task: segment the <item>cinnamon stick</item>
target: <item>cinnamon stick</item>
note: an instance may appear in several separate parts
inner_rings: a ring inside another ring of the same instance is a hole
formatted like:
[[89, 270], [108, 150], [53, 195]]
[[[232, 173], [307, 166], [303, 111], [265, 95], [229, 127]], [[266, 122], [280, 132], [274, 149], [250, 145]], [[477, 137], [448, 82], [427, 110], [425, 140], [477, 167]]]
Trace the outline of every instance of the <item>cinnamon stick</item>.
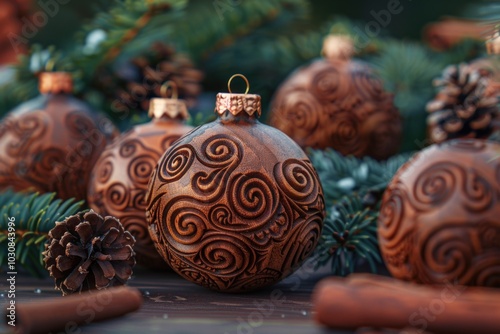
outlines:
[[79, 326], [120, 316], [139, 309], [142, 303], [142, 297], [140, 292], [136, 289], [122, 286], [97, 292], [86, 292], [79, 295], [78, 294], [18, 305], [16, 312], [16, 333], [27, 334], [40, 334], [60, 331], [71, 332], [76, 331]]
[[402, 329], [410, 327], [422, 332], [427, 331], [435, 333], [455, 333], [496, 334], [500, 333], [500, 290], [489, 288], [470, 287], [458, 286], [448, 283], [442, 286], [423, 286], [375, 275], [353, 275], [349, 278], [329, 278], [322, 281], [316, 286], [314, 293], [314, 300], [316, 315], [316, 321], [327, 326], [340, 329], [355, 329], [364, 327]]

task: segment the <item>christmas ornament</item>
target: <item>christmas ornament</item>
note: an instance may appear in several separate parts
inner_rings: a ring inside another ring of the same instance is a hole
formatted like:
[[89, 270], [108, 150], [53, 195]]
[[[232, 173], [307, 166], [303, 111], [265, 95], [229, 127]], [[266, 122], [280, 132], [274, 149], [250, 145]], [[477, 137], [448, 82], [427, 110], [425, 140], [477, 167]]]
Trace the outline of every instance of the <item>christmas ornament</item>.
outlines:
[[146, 55], [133, 58], [130, 63], [125, 64], [116, 72], [103, 72], [98, 76], [99, 80], [98, 85], [111, 101], [112, 108], [118, 112], [128, 113], [132, 110], [149, 110], [149, 105], [151, 98], [160, 96], [161, 84], [169, 80], [175, 82], [179, 91], [179, 95], [190, 108], [194, 105], [198, 96], [202, 90], [201, 83], [204, 77], [203, 72], [195, 68], [192, 62], [187, 56], [177, 53], [173, 47], [160, 43], [155, 43]]
[[161, 158], [149, 184], [147, 216], [150, 234], [161, 255], [177, 273], [189, 280], [211, 289], [228, 292], [236, 292], [257, 289], [275, 283], [295, 270], [313, 251], [320, 236], [325, 215], [322, 188], [314, 168], [302, 150], [282, 132], [262, 124], [256, 119], [261, 113], [261, 99], [259, 95], [248, 94], [248, 80], [246, 94], [232, 94], [229, 86], [234, 76], [228, 82], [229, 93], [218, 93], [215, 112], [220, 116], [218, 120], [200, 127], [178, 140]]
[[124, 230], [119, 220], [114, 217], [108, 216], [104, 218], [92, 211], [73, 215], [61, 222], [57, 222], [55, 226], [49, 233], [49, 240], [43, 253], [45, 266], [55, 280], [56, 289], [61, 290], [64, 295], [95, 289], [99, 289], [125, 284], [131, 276], [135, 261], [133, 248], [135, 241], [130, 232]]
[[270, 124], [287, 134], [303, 148], [308, 147], [323, 149], [330, 146], [344, 155], [353, 155], [360, 157], [368, 155], [378, 159], [385, 159], [397, 152], [402, 130], [401, 118], [393, 103], [393, 96], [385, 92], [381, 82], [374, 74], [371, 68], [364, 63], [351, 59], [354, 49], [352, 40], [344, 36], [331, 35], [325, 39], [323, 50], [326, 59], [314, 61], [310, 66], [300, 68], [287, 79], [278, 90], [273, 100]]
[[397, 278], [428, 284], [441, 284], [449, 282], [467, 285], [490, 286], [500, 286], [500, 193], [500, 144], [477, 139], [458, 139], [439, 144], [433, 145], [417, 154], [397, 172], [384, 195], [378, 222], [378, 229], [380, 248], [389, 271]]
[[497, 97], [486, 94], [488, 88], [489, 82], [487, 75], [466, 64], [461, 64], [457, 66], [452, 65], [446, 68], [441, 79], [435, 80], [434, 85], [441, 89], [433, 101], [428, 103], [427, 109], [430, 114], [428, 118], [429, 133], [432, 141], [438, 143], [451, 139], [464, 137], [471, 138], [486, 138], [493, 132], [493, 121], [497, 116], [499, 112], [497, 105], [498, 101]]
[[138, 263], [146, 266], [160, 269], [167, 267], [164, 261], [157, 252], [149, 236], [145, 214], [147, 203], [144, 201], [150, 176], [162, 154], [169, 148], [172, 143], [193, 129], [189, 126], [183, 125], [182, 121], [188, 118], [188, 114], [185, 103], [177, 98], [177, 92], [174, 85], [171, 81], [174, 90], [172, 98], [155, 98], [151, 100], [149, 114], [153, 121], [135, 127], [115, 140], [102, 154], [95, 167], [89, 184], [88, 201], [91, 208], [99, 212], [119, 218], [126, 230], [130, 231], [137, 241], [134, 249], [137, 254]]
[[109, 120], [93, 112], [86, 104], [70, 95], [72, 88], [72, 79], [69, 73], [61, 72], [47, 72], [41, 74], [39, 88], [42, 95], [17, 107], [0, 124], [0, 190], [11, 187], [17, 191], [31, 189], [41, 192], [56, 192], [58, 197], [62, 199], [74, 198], [85, 199], [87, 185], [91, 169], [108, 142], [116, 135], [116, 130]]

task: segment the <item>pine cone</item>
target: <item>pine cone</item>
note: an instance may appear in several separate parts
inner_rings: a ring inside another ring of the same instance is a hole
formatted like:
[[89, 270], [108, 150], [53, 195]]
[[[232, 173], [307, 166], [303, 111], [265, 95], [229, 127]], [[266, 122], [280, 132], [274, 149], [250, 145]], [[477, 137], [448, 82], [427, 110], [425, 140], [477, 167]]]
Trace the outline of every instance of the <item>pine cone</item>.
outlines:
[[175, 49], [167, 45], [160, 43], [155, 43], [146, 55], [140, 56], [133, 59], [128, 63], [122, 65], [116, 73], [103, 72], [98, 75], [100, 88], [108, 97], [112, 101], [111, 104], [116, 110], [126, 113], [130, 111], [138, 110], [149, 111], [149, 102], [151, 98], [160, 96], [161, 85], [166, 81], [171, 80], [177, 85], [179, 98], [185, 100], [188, 107], [192, 107], [196, 102], [197, 97], [201, 92], [201, 82], [204, 76], [202, 71], [195, 69], [193, 64], [190, 59], [186, 56], [176, 53]]
[[487, 94], [487, 90], [489, 82], [488, 74], [477, 70], [466, 64], [461, 64], [457, 66], [449, 66], [444, 70], [442, 78], [435, 80], [434, 85], [441, 88], [435, 99], [427, 104], [427, 111], [431, 113], [427, 119], [430, 130], [430, 136], [433, 141], [438, 143], [455, 138], [486, 138], [493, 132], [493, 121], [499, 113], [497, 97]]
[[133, 268], [135, 264], [135, 254], [133, 250], [135, 239], [128, 231], [124, 231], [122, 224], [116, 218], [109, 216], [104, 218], [92, 211], [78, 214], [66, 218], [63, 222], [57, 222], [54, 228], [49, 233], [49, 241], [46, 245], [46, 249], [43, 253], [45, 266], [55, 280], [56, 288], [62, 291], [63, 295], [94, 289], [102, 289], [113, 286], [122, 285], [131, 277]]

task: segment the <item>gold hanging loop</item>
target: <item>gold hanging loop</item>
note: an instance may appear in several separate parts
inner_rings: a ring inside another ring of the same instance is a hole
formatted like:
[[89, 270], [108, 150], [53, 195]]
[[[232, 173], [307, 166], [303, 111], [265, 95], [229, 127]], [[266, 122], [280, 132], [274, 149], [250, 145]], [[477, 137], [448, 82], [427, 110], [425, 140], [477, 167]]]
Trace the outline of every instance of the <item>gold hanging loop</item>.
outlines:
[[[160, 95], [164, 98], [170, 98], [176, 100], [178, 99], [178, 90], [177, 86], [174, 81], [170, 80], [168, 81], [166, 81], [161, 87], [160, 91]], [[170, 97], [167, 95], [169, 87], [172, 91], [172, 93]]]
[[232, 93], [231, 87], [231, 83], [234, 78], [239, 77], [240, 77], [245, 81], [246, 85], [246, 89], [244, 94], [246, 94], [249, 92], [250, 86], [248, 79], [242, 74], [234, 74], [233, 77], [232, 75], [228, 81], [228, 89], [229, 93]]

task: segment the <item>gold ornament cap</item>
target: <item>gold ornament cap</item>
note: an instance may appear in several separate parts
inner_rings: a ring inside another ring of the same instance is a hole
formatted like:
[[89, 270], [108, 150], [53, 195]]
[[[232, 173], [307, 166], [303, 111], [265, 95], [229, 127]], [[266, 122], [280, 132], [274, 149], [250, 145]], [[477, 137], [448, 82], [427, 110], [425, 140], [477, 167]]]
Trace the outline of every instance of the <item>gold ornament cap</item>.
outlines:
[[322, 54], [326, 59], [331, 60], [348, 60], [352, 58], [356, 51], [353, 39], [349, 35], [331, 34], [326, 36], [323, 42]]
[[[248, 94], [250, 86], [247, 78], [241, 74], [235, 74], [228, 80], [228, 89], [229, 93], [218, 93], [216, 97], [216, 103], [215, 112], [221, 117], [226, 111], [235, 116], [242, 114], [245, 114], [249, 116], [260, 116], [262, 112], [260, 95], [252, 94]], [[233, 93], [230, 87], [232, 80], [237, 77], [241, 77], [245, 82], [247, 86], [245, 93]]]
[[67, 72], [42, 72], [39, 77], [39, 90], [41, 94], [71, 94], [73, 91], [73, 80], [71, 74]]
[[[161, 90], [162, 98], [153, 98], [150, 100], [150, 104], [148, 113], [149, 117], [158, 119], [163, 118], [178, 119], [185, 120], [189, 118], [189, 115], [185, 101], [178, 99], [178, 94], [177, 87], [174, 82], [168, 81], [162, 85]], [[167, 92], [170, 87], [172, 89], [172, 93], [170, 97], [167, 97]]]
[[498, 31], [497, 30], [486, 42], [486, 47], [488, 54], [495, 55], [499, 55], [500, 53], [500, 32]]

